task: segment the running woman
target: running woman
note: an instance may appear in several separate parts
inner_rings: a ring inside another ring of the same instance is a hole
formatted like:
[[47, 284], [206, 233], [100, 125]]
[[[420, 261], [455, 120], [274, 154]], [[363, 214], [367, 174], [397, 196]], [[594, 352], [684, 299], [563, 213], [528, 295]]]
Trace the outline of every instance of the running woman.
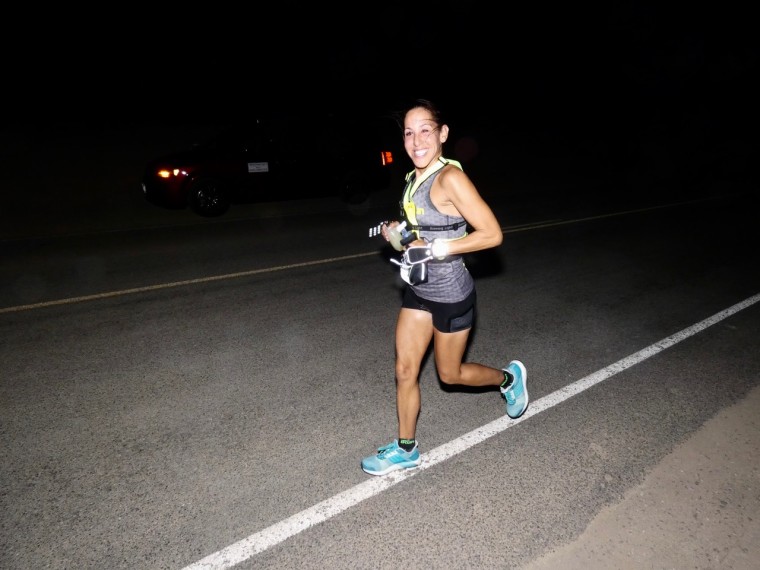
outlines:
[[[519, 418], [528, 407], [527, 372], [522, 362], [514, 359], [501, 369], [463, 360], [475, 313], [476, 295], [474, 281], [461, 255], [499, 246], [503, 239], [503, 232], [495, 216], [459, 163], [443, 157], [443, 146], [449, 135], [449, 129], [437, 107], [430, 101], [419, 99], [405, 112], [403, 123], [403, 138], [405, 149], [415, 168], [407, 175], [402, 204], [407, 228], [415, 231], [416, 239], [403, 248], [429, 247], [433, 258], [427, 264], [426, 274], [412, 271], [404, 276], [406, 285], [396, 326], [395, 341], [396, 361], [395, 366], [398, 437], [361, 462], [363, 471], [372, 475], [383, 475], [396, 470], [418, 467], [421, 462], [416, 430], [421, 401], [419, 378], [423, 357], [433, 341], [436, 370], [441, 382], [452, 385], [499, 387], [506, 404], [506, 414], [512, 418]], [[395, 221], [382, 226], [382, 236], [390, 242], [391, 232], [401, 221]]]

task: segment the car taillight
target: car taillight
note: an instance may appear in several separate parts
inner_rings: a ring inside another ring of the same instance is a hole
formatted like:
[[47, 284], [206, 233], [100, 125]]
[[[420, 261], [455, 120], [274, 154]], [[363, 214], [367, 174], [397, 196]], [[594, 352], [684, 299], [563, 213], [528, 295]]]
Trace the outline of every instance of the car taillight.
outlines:
[[384, 167], [393, 163], [393, 156], [391, 151], [381, 151], [381, 162]]
[[172, 176], [176, 177], [180, 175], [186, 176], [188, 172], [176, 168], [171, 170], [167, 169], [161, 169], [157, 171], [158, 177], [166, 179], [172, 177]]

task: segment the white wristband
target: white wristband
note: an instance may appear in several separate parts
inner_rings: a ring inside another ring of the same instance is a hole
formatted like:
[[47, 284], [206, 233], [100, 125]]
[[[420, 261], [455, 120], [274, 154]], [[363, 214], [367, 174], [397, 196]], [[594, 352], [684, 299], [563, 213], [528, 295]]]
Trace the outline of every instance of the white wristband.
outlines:
[[439, 239], [434, 239], [431, 245], [431, 252], [434, 258], [438, 260], [442, 260], [448, 256], [449, 251], [449, 247], [447, 243]]

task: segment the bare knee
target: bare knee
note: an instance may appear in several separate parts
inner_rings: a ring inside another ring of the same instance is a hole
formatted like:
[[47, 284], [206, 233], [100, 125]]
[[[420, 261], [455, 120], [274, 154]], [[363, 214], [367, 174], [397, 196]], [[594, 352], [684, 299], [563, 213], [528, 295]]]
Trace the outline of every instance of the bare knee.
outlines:
[[409, 365], [400, 361], [396, 363], [396, 378], [398, 383], [403, 385], [416, 383], [419, 375], [419, 367]]
[[437, 371], [438, 371], [438, 375], [441, 382], [448, 385], [461, 384], [461, 370], [459, 366], [456, 367], [439, 367]]

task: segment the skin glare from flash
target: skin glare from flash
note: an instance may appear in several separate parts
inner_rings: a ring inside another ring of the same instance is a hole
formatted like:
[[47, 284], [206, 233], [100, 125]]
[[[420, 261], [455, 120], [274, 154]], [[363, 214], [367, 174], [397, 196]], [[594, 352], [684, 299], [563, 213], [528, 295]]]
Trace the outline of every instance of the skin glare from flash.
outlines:
[[[435, 128], [424, 134], [424, 142], [428, 142], [427, 141], [432, 134], [439, 130], [440, 127], [436, 126]], [[408, 130], [404, 132], [404, 139], [408, 138], [414, 135], [414, 133], [410, 130]]]

